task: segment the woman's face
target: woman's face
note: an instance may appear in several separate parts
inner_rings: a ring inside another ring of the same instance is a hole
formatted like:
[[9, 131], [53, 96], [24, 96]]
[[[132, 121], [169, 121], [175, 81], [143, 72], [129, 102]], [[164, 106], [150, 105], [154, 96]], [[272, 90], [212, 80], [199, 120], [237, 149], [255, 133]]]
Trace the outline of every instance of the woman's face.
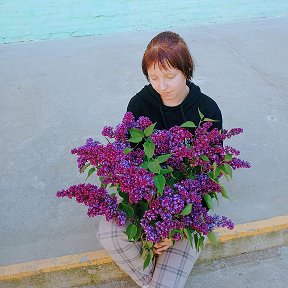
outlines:
[[167, 69], [160, 68], [157, 62], [155, 65], [150, 66], [147, 70], [150, 82], [152, 86], [160, 95], [163, 103], [167, 106], [176, 106], [182, 103], [182, 102], [189, 93], [189, 88], [186, 84], [186, 78], [182, 71], [171, 67], [167, 65]]

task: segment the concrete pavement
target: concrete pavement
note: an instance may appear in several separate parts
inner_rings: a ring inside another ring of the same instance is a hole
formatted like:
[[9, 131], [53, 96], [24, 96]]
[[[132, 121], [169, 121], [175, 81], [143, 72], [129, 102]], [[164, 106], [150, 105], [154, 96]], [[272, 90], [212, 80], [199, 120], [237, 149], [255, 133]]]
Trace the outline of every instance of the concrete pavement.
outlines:
[[[147, 43], [158, 31], [138, 33], [121, 33], [113, 35], [52, 41], [21, 43], [0, 46], [0, 120], [0, 159], [2, 167], [0, 181], [1, 196], [0, 224], [1, 228], [0, 243], [0, 266], [4, 266], [98, 250], [101, 248], [95, 237], [98, 221], [85, 216], [85, 209], [67, 199], [58, 199], [54, 196], [57, 190], [84, 181], [84, 177], [78, 175], [75, 158], [70, 155], [70, 149], [82, 144], [88, 136], [100, 137], [101, 127], [108, 124], [116, 124], [123, 114], [130, 98], [146, 84], [140, 69], [141, 57]], [[237, 126], [244, 128], [244, 134], [234, 139], [232, 144], [240, 149], [243, 158], [251, 162], [251, 170], [236, 171], [233, 182], [226, 184], [232, 201], [223, 200], [216, 211], [229, 217], [237, 224], [266, 219], [288, 214], [287, 187], [287, 132], [288, 109], [287, 40], [288, 17], [234, 23], [188, 27], [173, 30], [181, 34], [186, 41], [197, 63], [194, 81], [207, 94], [214, 98], [221, 108], [224, 118], [224, 127], [229, 128]]]
[[238, 256], [231, 257], [197, 266], [193, 271], [185, 288], [207, 288], [211, 287], [220, 288], [241, 288], [245, 287], [250, 288], [283, 288], [287, 286], [287, 275], [288, 253], [288, 246], [283, 246], [285, 247], [263, 250], [263, 251], [246, 254], [242, 254]]
[[[279, 248], [269, 249], [260, 252], [241, 255], [237, 257], [232, 257], [199, 265], [195, 265], [194, 269], [187, 282], [185, 288], [208, 288], [212, 287], [217, 288], [268, 288], [286, 288], [287, 284], [288, 246]], [[112, 281], [108, 283], [100, 285], [90, 285], [80, 286], [83, 288], [110, 288], [114, 287], [121, 288], [129, 287], [134, 288], [138, 287], [128, 277], [117, 281]]]

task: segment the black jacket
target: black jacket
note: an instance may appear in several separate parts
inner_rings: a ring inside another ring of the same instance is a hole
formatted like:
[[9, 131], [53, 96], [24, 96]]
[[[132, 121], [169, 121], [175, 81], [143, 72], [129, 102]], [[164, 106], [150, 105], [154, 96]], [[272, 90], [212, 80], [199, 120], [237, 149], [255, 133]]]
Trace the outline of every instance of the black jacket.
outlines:
[[131, 99], [126, 110], [133, 113], [137, 120], [140, 116], [147, 116], [153, 123], [157, 122], [155, 129], [168, 129], [176, 125], [180, 125], [186, 121], [193, 121], [197, 127], [200, 120], [200, 117], [198, 112], [198, 108], [205, 117], [218, 121], [213, 123], [212, 128], [222, 129], [222, 117], [220, 109], [214, 100], [202, 93], [199, 87], [192, 82], [188, 81], [186, 82], [189, 87], [189, 93], [182, 103], [176, 106], [172, 107], [165, 106], [162, 102], [160, 95], [155, 91], [151, 84], [147, 85]]

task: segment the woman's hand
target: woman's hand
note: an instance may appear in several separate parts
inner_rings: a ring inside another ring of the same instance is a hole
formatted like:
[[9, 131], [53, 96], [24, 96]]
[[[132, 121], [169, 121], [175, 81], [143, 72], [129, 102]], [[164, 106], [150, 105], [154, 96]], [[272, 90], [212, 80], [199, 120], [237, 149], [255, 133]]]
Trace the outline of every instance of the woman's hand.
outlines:
[[153, 252], [156, 254], [161, 255], [162, 252], [166, 250], [172, 246], [172, 240], [167, 238], [164, 239], [156, 244], [155, 244], [153, 248]]

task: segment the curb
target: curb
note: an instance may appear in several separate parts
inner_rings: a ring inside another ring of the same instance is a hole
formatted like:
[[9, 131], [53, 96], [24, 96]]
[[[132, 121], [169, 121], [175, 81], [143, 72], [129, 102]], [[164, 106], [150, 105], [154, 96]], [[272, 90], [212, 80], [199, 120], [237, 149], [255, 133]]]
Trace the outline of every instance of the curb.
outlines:
[[246, 253], [250, 253], [281, 246], [288, 245], [288, 215], [284, 216], [279, 216], [266, 220], [258, 221], [235, 225], [235, 227], [232, 231], [227, 229], [214, 229], [217, 234], [218, 232], [219, 242], [216, 246], [208, 245], [203, 250], [198, 260], [196, 261], [201, 262], [219, 259], [238, 255]]
[[[208, 240], [206, 246], [198, 260], [200, 262], [209, 261], [250, 252], [262, 250], [288, 244], [288, 215], [275, 217], [267, 220], [258, 221], [235, 225], [235, 227], [232, 231], [226, 228], [214, 229], [219, 238], [219, 243], [215, 246], [210, 245]], [[96, 251], [59, 257], [50, 259], [46, 259], [0, 267], [0, 281], [14, 280], [49, 272], [54, 272], [90, 266], [100, 266], [104, 264], [112, 264], [113, 260], [108, 256], [104, 250], [98, 250]], [[112, 279], [114, 275], [110, 275]]]

